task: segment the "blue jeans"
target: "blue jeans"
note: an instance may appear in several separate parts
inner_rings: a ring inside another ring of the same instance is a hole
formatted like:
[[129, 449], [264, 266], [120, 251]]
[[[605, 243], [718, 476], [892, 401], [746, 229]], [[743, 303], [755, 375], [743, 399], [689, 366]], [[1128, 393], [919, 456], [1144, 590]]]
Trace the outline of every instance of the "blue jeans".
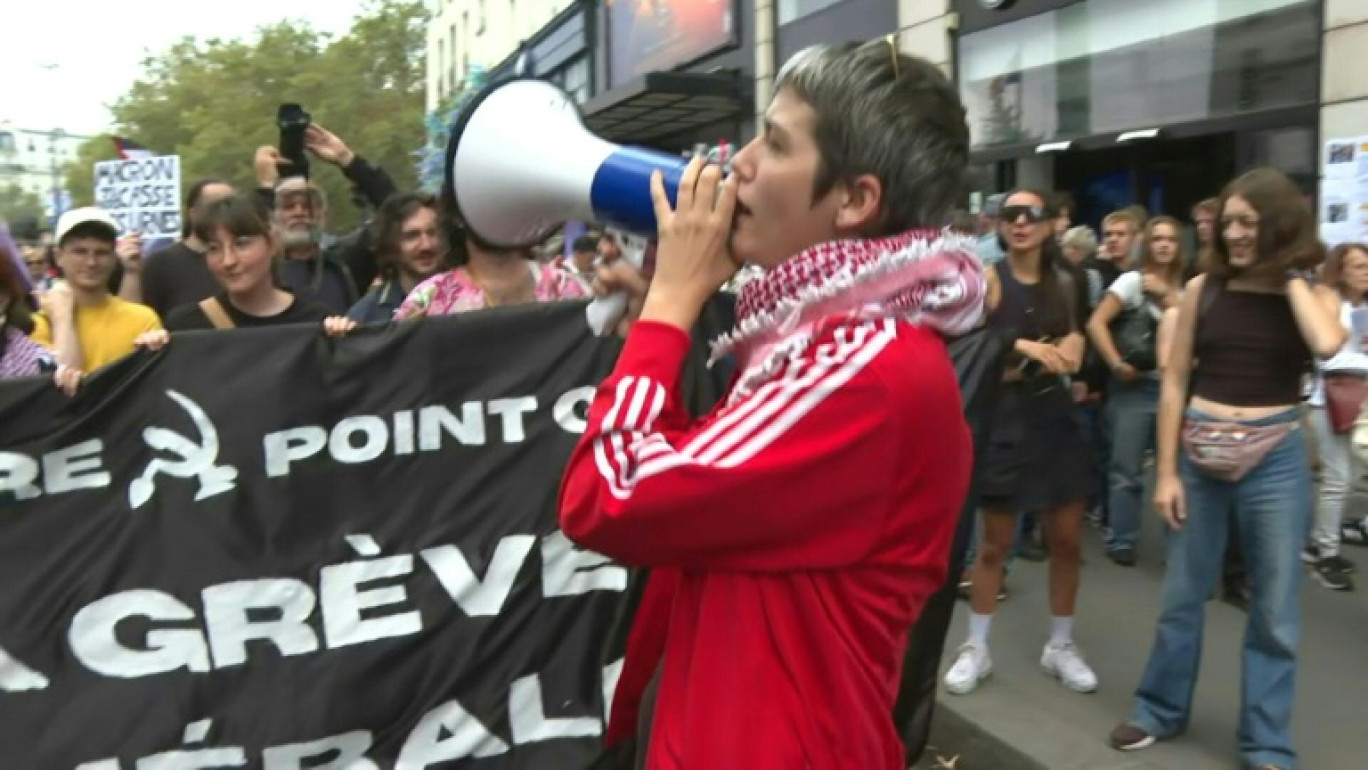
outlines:
[[[1247, 423], [1252, 426], [1293, 423], [1293, 429], [1238, 483], [1215, 480], [1192, 467], [1185, 453], [1180, 454], [1180, 467], [1187, 504], [1187, 520], [1170, 539], [1161, 611], [1151, 652], [1135, 697], [1130, 723], [1159, 738], [1170, 737], [1186, 729], [1200, 662], [1206, 600], [1221, 573], [1230, 513], [1234, 512], [1250, 578], [1252, 598], [1243, 642], [1241, 715], [1238, 730], [1239, 749], [1245, 761], [1254, 765], [1269, 763], [1292, 769], [1296, 760], [1290, 733], [1296, 674], [1296, 650], [1301, 631], [1299, 594], [1302, 572], [1299, 560], [1313, 508], [1313, 491], [1306, 446], [1296, 410]], [[1187, 419], [1212, 419], [1190, 408]]]
[[1083, 425], [1085, 435], [1093, 448], [1096, 461], [1098, 495], [1088, 501], [1089, 508], [1098, 508], [1101, 515], [1101, 520], [1104, 524], [1109, 520], [1108, 512], [1107, 477], [1108, 459], [1111, 449], [1110, 429], [1105, 405], [1094, 403], [1084, 403], [1077, 406], [1077, 414]]
[[1106, 545], [1107, 549], [1134, 548], [1139, 540], [1144, 491], [1144, 458], [1155, 445], [1155, 423], [1159, 394], [1159, 381], [1143, 377], [1136, 382], [1126, 383], [1113, 380], [1110, 386], [1106, 417], [1110, 425], [1111, 441], [1108, 474], [1108, 498], [1109, 532]]

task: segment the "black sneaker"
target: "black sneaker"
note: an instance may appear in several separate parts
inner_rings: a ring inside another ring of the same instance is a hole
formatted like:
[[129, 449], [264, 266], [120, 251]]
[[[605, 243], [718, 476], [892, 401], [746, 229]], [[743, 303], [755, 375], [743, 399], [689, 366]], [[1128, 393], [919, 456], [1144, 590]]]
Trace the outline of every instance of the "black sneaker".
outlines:
[[1248, 584], [1244, 579], [1226, 580], [1220, 597], [1223, 602], [1240, 610], [1247, 612], [1251, 602], [1251, 592]]
[[1111, 561], [1121, 566], [1128, 567], [1136, 566], [1137, 560], [1136, 550], [1132, 547], [1126, 546], [1121, 546], [1117, 548], [1108, 550], [1106, 554]]
[[1321, 560], [1319, 547], [1315, 545], [1308, 545], [1302, 550], [1301, 559], [1304, 564], [1313, 565]]
[[1333, 559], [1328, 557], [1317, 562], [1312, 569], [1312, 574], [1322, 585], [1331, 590], [1340, 591], [1352, 591], [1354, 586], [1352, 580], [1347, 573], [1338, 568]]
[[1345, 574], [1352, 574], [1356, 572], [1356, 566], [1354, 562], [1337, 554], [1337, 555], [1326, 557], [1326, 561], [1331, 562], [1334, 567]]
[[1346, 521], [1341, 524], [1341, 540], [1343, 544], [1358, 546], [1368, 546], [1368, 518], [1364, 518], [1354, 521]]

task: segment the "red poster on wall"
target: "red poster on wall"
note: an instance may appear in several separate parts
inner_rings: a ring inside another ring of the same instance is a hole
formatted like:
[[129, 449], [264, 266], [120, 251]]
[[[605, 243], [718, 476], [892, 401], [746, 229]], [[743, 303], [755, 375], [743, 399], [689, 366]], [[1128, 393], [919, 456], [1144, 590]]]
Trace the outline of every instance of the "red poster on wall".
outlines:
[[609, 55], [609, 79], [612, 86], [620, 85], [655, 71], [670, 70], [737, 42], [737, 33], [735, 20], [736, 0], [608, 0], [606, 5]]

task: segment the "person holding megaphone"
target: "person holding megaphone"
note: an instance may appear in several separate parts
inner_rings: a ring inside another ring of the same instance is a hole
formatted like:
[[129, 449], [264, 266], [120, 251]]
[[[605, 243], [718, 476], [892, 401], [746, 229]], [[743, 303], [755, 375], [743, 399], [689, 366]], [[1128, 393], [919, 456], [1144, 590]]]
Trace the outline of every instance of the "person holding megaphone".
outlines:
[[[789, 60], [777, 78], [763, 133], [735, 156], [730, 175], [696, 157], [672, 186], [657, 172], [650, 181], [659, 242], [650, 279], [621, 263], [600, 269], [600, 289], [632, 293], [620, 360], [593, 398], [583, 436], [566, 467], [559, 499], [561, 528], [576, 543], [625, 563], [655, 568], [632, 635], [609, 726], [610, 743], [635, 732], [642, 686], [659, 681], [644, 766], [656, 770], [903, 769], [904, 749], [891, 716], [908, 633], [926, 601], [945, 581], [951, 539], [971, 480], [972, 444], [944, 335], [967, 333], [983, 318], [987, 284], [971, 240], [944, 229], [961, 189], [970, 145], [964, 110], [952, 83], [931, 62], [899, 53], [891, 40], [808, 49]], [[711, 414], [692, 424], [681, 405], [679, 379], [702, 308], [744, 263], [764, 270], [738, 293], [735, 328], [713, 343], [714, 357], [734, 356], [738, 373], [728, 394]]]

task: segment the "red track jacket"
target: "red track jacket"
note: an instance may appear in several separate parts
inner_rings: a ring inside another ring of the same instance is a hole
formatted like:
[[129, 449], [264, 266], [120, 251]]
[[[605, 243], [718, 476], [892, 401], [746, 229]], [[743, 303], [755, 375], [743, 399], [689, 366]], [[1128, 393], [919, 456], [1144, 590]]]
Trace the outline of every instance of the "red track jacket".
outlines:
[[568, 465], [560, 496], [561, 526], [572, 541], [625, 563], [659, 568], [637, 619], [611, 719], [610, 736], [632, 730], [636, 700], [663, 652], [663, 668], [647, 763], [650, 770], [903, 770], [905, 754], [891, 718], [908, 632], [927, 598], [945, 579], [950, 541], [969, 483], [972, 450], [952, 363], [938, 334], [896, 320], [832, 321], [819, 326], [810, 344], [746, 397], [728, 400], [693, 426], [682, 410], [677, 383], [691, 340], [682, 330], [643, 321], [632, 330], [613, 374], [601, 385], [589, 411], [588, 427]]

